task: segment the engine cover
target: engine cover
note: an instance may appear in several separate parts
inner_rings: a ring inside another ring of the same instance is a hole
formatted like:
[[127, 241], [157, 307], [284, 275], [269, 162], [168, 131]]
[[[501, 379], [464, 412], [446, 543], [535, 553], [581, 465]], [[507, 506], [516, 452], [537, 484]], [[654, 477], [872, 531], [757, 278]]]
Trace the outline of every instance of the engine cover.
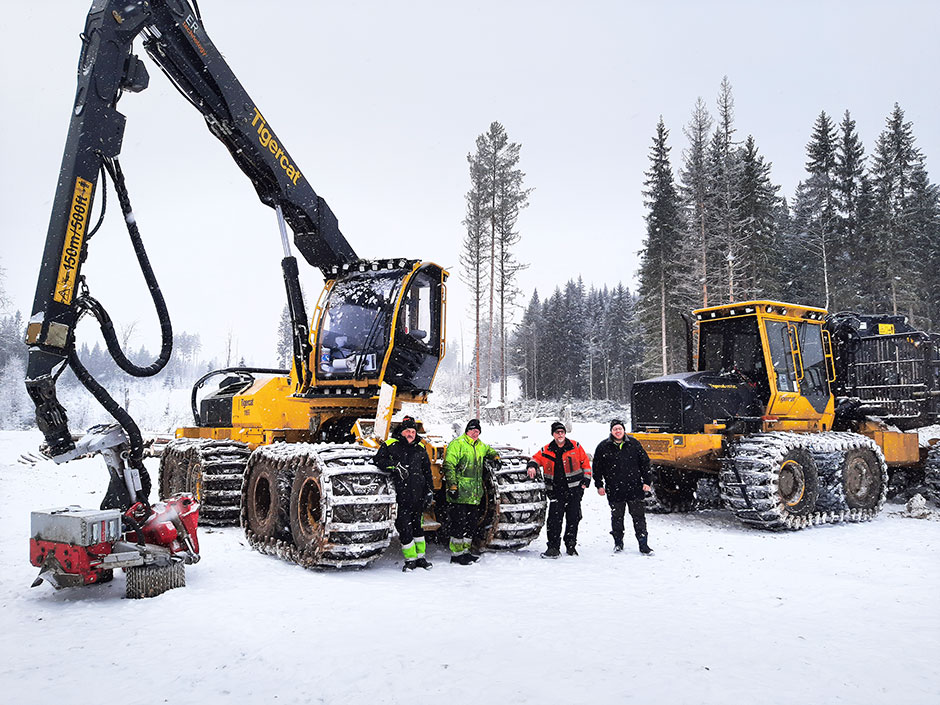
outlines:
[[704, 425], [716, 422], [731, 423], [740, 419], [754, 419], [761, 416], [763, 409], [756, 388], [739, 374], [721, 374], [714, 372], [704, 371], [672, 374], [634, 383], [631, 394], [632, 429], [636, 432], [657, 432], [683, 434], [704, 433]]

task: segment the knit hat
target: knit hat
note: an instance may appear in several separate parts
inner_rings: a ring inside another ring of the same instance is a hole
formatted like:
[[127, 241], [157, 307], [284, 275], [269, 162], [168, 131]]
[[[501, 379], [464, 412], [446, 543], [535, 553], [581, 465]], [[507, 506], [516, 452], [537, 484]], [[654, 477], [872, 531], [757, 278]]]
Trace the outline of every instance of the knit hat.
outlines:
[[474, 418], [470, 420], [467, 424], [465, 428], [465, 434], [471, 430], [476, 430], [481, 431], [481, 425], [479, 419]]
[[618, 425], [624, 428], [625, 431], [625, 425], [623, 421], [619, 419], [613, 419], [610, 423], [610, 430], [612, 431], [614, 427]]
[[551, 424], [551, 433], [554, 434], [558, 430], [562, 430], [567, 431], [565, 425], [559, 421], [556, 421]]
[[402, 420], [398, 427], [399, 432], [400, 432], [406, 429], [412, 429], [417, 430], [416, 421], [410, 416], [405, 416]]

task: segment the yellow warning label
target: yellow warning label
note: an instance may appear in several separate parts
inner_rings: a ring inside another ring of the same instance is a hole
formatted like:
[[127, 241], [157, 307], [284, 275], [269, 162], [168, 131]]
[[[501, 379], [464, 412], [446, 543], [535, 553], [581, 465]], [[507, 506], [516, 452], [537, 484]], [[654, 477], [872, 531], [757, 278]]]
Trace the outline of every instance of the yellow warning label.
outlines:
[[76, 181], [67, 228], [54, 295], [54, 300], [67, 305], [71, 304], [73, 297], [77, 272], [90, 209], [92, 189], [92, 183], [78, 177]]
[[879, 335], [891, 335], [895, 334], [895, 328], [893, 324], [888, 324], [878, 323], [878, 331]]

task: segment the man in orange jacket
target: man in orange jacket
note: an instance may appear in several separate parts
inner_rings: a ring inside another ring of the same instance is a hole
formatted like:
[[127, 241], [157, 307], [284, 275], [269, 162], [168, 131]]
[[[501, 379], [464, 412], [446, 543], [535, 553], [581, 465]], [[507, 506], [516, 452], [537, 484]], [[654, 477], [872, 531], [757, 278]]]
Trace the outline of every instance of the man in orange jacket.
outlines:
[[548, 490], [549, 506], [547, 522], [548, 544], [547, 550], [540, 555], [544, 558], [559, 558], [563, 518], [566, 522], [564, 537], [567, 555], [578, 556], [576, 548], [578, 524], [581, 518], [581, 502], [584, 490], [590, 485], [591, 469], [589, 458], [580, 444], [566, 437], [566, 427], [557, 421], [552, 424], [551, 429], [554, 440], [535, 453], [527, 465], [528, 477], [534, 478], [538, 469], [542, 470]]

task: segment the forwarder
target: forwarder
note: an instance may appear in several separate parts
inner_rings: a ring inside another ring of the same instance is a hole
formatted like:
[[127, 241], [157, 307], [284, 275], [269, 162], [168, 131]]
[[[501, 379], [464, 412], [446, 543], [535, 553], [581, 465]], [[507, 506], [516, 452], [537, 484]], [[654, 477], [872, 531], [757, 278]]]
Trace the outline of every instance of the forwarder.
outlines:
[[880, 511], [892, 484], [940, 490], [940, 443], [920, 443], [915, 428], [937, 423], [940, 418], [940, 336], [912, 329], [901, 316], [855, 315], [773, 301], [749, 301], [695, 310], [688, 322], [688, 371], [635, 383], [632, 392], [633, 434], [644, 446], [655, 469], [654, 494], [656, 504], [668, 511], [687, 511], [696, 507], [698, 481], [717, 477], [721, 501], [745, 524], [769, 530], [796, 529], [828, 522], [870, 520]]

